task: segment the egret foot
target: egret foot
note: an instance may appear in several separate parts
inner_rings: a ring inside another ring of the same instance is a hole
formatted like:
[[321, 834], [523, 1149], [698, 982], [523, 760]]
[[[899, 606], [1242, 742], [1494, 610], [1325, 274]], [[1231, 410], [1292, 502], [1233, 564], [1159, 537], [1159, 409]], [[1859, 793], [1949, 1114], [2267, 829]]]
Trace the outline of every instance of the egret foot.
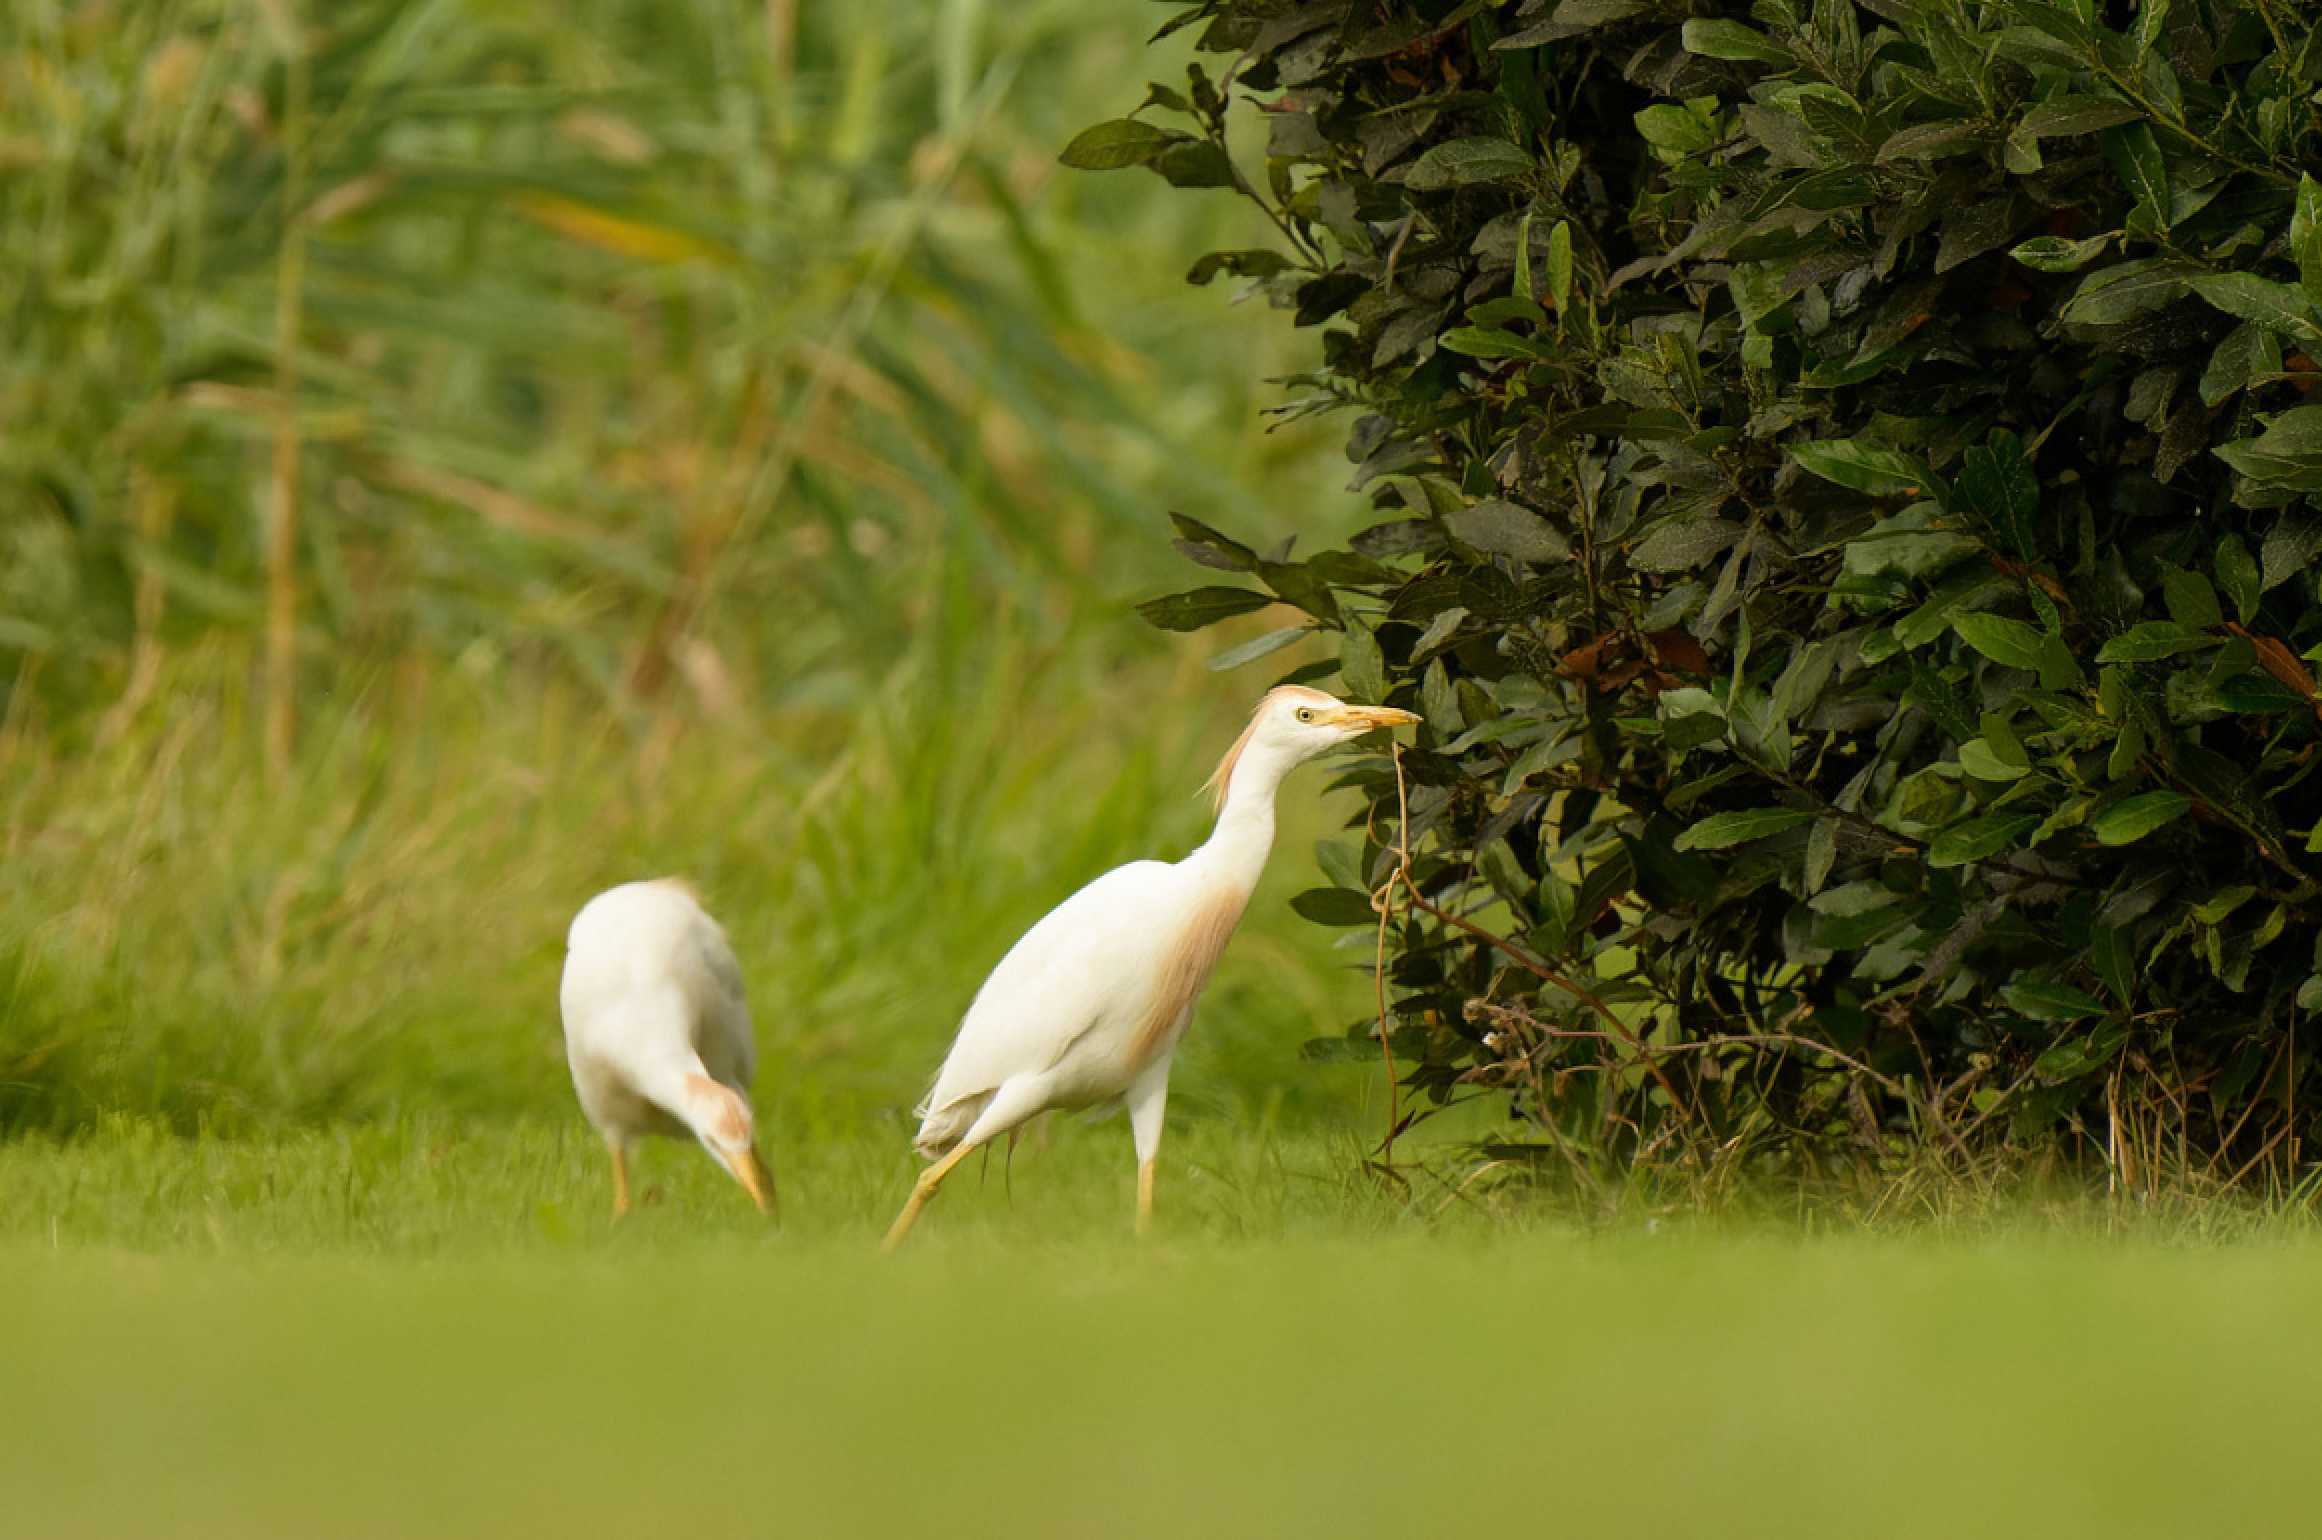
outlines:
[[893, 1251], [910, 1231], [920, 1213], [950, 1171], [975, 1148], [962, 1142], [920, 1174], [909, 1198], [891, 1227], [882, 1245], [882, 1251]]
[[1138, 1178], [1138, 1192], [1135, 1232], [1140, 1238], [1149, 1233], [1152, 1222], [1156, 1160], [1149, 1159], [1139, 1163]]

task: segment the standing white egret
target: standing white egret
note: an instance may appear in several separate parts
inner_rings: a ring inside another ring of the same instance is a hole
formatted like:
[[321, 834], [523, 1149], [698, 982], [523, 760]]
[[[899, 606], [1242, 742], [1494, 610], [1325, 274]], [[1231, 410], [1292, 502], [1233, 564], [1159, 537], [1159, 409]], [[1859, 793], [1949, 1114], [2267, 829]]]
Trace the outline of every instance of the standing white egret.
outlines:
[[637, 1139], [648, 1134], [693, 1135], [742, 1185], [763, 1212], [774, 1210], [774, 1180], [756, 1151], [749, 1091], [755, 1068], [755, 1046], [739, 968], [723, 932], [683, 881], [662, 879], [624, 884], [591, 898], [572, 923], [560, 994], [568, 1060], [581, 1108], [606, 1141], [613, 1162], [615, 1219], [629, 1210], [628, 1153]]
[[1151, 1221], [1155, 1157], [1163, 1126], [1171, 1056], [1260, 875], [1273, 841], [1275, 792], [1286, 774], [1301, 762], [1370, 730], [1421, 720], [1407, 710], [1347, 704], [1316, 690], [1285, 685], [1267, 694], [1213, 776], [1219, 814], [1211, 838], [1180, 862], [1134, 862], [1097, 877], [1040, 920], [1004, 956], [976, 995], [925, 1101], [915, 1147], [930, 1160], [886, 1238], [889, 1248], [899, 1243], [949, 1172], [970, 1152], [1049, 1108], [1088, 1106], [1122, 1097], [1128, 1108], [1138, 1165], [1137, 1226], [1141, 1233]]

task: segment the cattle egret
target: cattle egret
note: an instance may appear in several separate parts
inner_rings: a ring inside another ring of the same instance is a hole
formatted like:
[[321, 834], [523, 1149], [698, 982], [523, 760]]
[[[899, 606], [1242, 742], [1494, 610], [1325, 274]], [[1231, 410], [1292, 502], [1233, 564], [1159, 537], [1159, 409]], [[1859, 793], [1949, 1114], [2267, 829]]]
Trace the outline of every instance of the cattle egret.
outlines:
[[1135, 862], [1097, 877], [1034, 925], [1005, 955], [977, 993], [918, 1116], [917, 1151], [930, 1161], [886, 1238], [890, 1248], [899, 1243], [947, 1175], [967, 1154], [1045, 1110], [1126, 1101], [1138, 1164], [1137, 1229], [1148, 1228], [1172, 1053], [1263, 869], [1273, 839], [1275, 793], [1284, 776], [1301, 762], [1373, 729], [1420, 721], [1410, 711], [1348, 704], [1313, 689], [1285, 686], [1268, 693], [1212, 778], [1219, 814], [1210, 839], [1180, 862]]
[[571, 925], [560, 996], [569, 1066], [581, 1106], [606, 1143], [612, 1157], [615, 1219], [629, 1210], [628, 1153], [638, 1138], [650, 1134], [692, 1135], [738, 1180], [762, 1212], [774, 1210], [774, 1179], [756, 1151], [749, 1093], [756, 1053], [740, 971], [723, 932], [683, 881], [664, 879], [619, 885], [589, 900]]

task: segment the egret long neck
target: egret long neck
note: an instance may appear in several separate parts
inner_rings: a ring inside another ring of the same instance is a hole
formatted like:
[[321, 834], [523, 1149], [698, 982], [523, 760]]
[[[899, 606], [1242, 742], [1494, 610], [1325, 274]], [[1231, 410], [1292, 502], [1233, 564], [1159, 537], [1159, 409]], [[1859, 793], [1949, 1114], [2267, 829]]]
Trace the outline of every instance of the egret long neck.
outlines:
[[1255, 887], [1270, 852], [1275, 826], [1275, 800], [1278, 786], [1296, 761], [1255, 746], [1238, 759], [1228, 781], [1221, 811], [1211, 836], [1189, 859], [1200, 864], [1222, 883], [1232, 883], [1246, 892]]

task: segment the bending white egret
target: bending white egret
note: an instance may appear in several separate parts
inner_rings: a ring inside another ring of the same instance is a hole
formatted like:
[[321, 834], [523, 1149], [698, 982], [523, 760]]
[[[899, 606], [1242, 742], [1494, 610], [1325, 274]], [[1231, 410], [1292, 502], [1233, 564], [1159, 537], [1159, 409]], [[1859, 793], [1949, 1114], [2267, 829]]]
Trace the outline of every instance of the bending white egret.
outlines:
[[615, 1219], [629, 1210], [628, 1153], [641, 1135], [690, 1133], [738, 1180], [763, 1212], [773, 1212], [774, 1180], [755, 1149], [753, 1112], [747, 1095], [755, 1067], [755, 1046], [739, 968], [722, 930], [683, 881], [663, 879], [619, 885], [588, 901], [571, 926], [560, 994], [568, 1060], [581, 1107], [608, 1145], [613, 1165]]
[[1138, 1163], [1137, 1225], [1141, 1233], [1151, 1221], [1155, 1155], [1161, 1137], [1172, 1053], [1264, 867], [1273, 840], [1275, 791], [1287, 773], [1303, 761], [1372, 729], [1420, 721], [1407, 710], [1347, 704], [1316, 690], [1285, 685], [1267, 694], [1213, 776], [1219, 816], [1208, 842], [1179, 862], [1135, 862], [1097, 877], [1040, 920], [1004, 956], [974, 998], [919, 1116], [915, 1148], [931, 1160], [886, 1238], [889, 1248], [899, 1243], [947, 1175], [967, 1154], [1045, 1110], [1126, 1100]]

